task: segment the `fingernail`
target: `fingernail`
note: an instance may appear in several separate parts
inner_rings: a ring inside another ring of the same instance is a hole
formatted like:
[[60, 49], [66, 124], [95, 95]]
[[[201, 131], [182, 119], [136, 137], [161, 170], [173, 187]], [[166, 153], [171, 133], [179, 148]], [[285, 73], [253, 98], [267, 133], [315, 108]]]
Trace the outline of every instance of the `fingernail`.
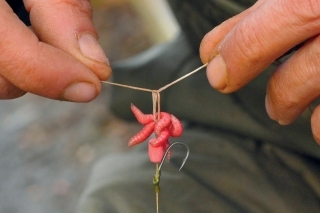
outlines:
[[217, 55], [217, 56], [212, 59], [209, 63], [207, 67], [207, 75], [209, 82], [211, 85], [213, 87], [218, 90], [223, 90], [227, 85], [227, 69], [224, 61], [220, 54]]
[[266, 95], [265, 100], [265, 105], [268, 116], [269, 114], [270, 119], [271, 119], [278, 122], [281, 125], [287, 125], [291, 123], [290, 121], [283, 120], [275, 115], [274, 110], [273, 110], [269, 100], [268, 95]]
[[89, 34], [84, 34], [80, 36], [78, 40], [80, 49], [83, 55], [97, 61], [109, 64], [109, 62], [102, 48], [95, 37], [93, 35]]
[[265, 105], [267, 113], [272, 120], [276, 120], [276, 117], [273, 111], [269, 101], [268, 95], [266, 95], [265, 100]]
[[75, 102], [88, 102], [92, 100], [96, 97], [98, 93], [94, 85], [90, 83], [86, 83], [82, 82], [81, 83], [77, 83], [70, 86], [64, 91], [63, 95], [63, 99], [68, 101]]
[[282, 121], [284, 120], [280, 120], [277, 122], [281, 125], [287, 125], [291, 122]]

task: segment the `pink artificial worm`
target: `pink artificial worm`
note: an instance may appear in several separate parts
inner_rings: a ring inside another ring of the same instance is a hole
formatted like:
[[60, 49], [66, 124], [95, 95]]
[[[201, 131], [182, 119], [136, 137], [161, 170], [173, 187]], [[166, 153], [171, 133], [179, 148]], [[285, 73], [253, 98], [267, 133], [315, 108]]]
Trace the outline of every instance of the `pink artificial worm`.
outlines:
[[[148, 152], [149, 156], [151, 162], [156, 163], [161, 163], [164, 154], [170, 145], [168, 139], [170, 136], [174, 137], [178, 137], [182, 134], [183, 128], [181, 123], [176, 117], [165, 112], [160, 112], [160, 118], [156, 123], [154, 120], [154, 116], [151, 114], [145, 114], [140, 111], [137, 107], [131, 104], [131, 109], [137, 119], [139, 123], [145, 125], [143, 129], [131, 138], [128, 145], [133, 146], [140, 143], [144, 141], [151, 135], [154, 130], [156, 138], [151, 139], [149, 142]], [[170, 149], [165, 159], [169, 160], [171, 155], [171, 151]]]
[[153, 121], [152, 123], [146, 124], [144, 128], [130, 139], [128, 145], [130, 147], [131, 147], [140, 143], [144, 141], [152, 134], [154, 130], [155, 124]]
[[154, 130], [155, 134], [158, 135], [160, 134], [163, 129], [170, 126], [171, 122], [171, 118], [170, 114], [165, 112], [161, 112], [160, 114], [160, 118], [156, 123]]
[[172, 137], [177, 137], [181, 136], [181, 135], [183, 131], [183, 127], [181, 123], [178, 118], [177, 118], [173, 115], [171, 115], [171, 123], [170, 130], [169, 128]]
[[140, 109], [138, 109], [135, 105], [131, 104], [131, 109], [132, 111], [139, 123], [144, 125], [150, 123], [154, 121], [154, 116], [151, 114], [145, 114], [140, 111]]
[[152, 145], [156, 147], [161, 146], [167, 142], [169, 137], [170, 137], [170, 132], [169, 130], [165, 128], [166, 129], [163, 129], [160, 133], [155, 139], [155, 140], [150, 141], [151, 145]]

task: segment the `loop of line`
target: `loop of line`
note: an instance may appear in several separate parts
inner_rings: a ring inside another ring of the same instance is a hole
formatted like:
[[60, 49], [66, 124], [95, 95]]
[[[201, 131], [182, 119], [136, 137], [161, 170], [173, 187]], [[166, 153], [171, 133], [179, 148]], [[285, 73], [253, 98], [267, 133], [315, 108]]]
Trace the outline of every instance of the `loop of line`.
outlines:
[[154, 121], [156, 121], [160, 119], [160, 93], [157, 91], [153, 91], [155, 92], [152, 92], [153, 110]]

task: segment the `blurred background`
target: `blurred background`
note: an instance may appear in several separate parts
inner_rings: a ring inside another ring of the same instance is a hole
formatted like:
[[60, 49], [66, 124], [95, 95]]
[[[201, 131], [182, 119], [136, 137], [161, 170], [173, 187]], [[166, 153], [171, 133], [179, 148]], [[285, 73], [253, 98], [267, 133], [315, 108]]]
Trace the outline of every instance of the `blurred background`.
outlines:
[[[125, 152], [130, 151], [127, 147], [127, 140], [142, 127], [134, 123], [129, 123], [116, 118], [108, 109], [111, 87], [103, 84], [102, 92], [96, 100], [85, 104], [79, 104], [49, 100], [29, 94], [15, 100], [0, 100], [0, 213], [65, 213], [75, 212], [80, 196], [90, 175], [93, 164], [101, 157], [114, 152]], [[148, 48], [157, 43], [164, 42], [172, 38], [178, 30], [171, 16], [162, 0], [133, 0], [93, 0], [93, 19], [99, 33], [101, 43], [111, 63], [128, 58]], [[162, 15], [160, 20], [157, 14]]]

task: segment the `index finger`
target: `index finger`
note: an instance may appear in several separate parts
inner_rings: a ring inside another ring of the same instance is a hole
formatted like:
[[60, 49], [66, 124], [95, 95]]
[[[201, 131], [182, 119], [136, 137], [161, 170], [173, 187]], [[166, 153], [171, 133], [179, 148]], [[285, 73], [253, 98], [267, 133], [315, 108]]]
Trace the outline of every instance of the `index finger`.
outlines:
[[34, 32], [41, 41], [64, 51], [71, 55], [87, 67], [98, 76], [100, 80], [107, 80], [111, 74], [111, 69], [107, 58], [103, 50], [98, 41], [98, 35], [92, 20], [92, 8], [89, 0], [70, 0], [66, 1], [62, 0], [48, 0], [44, 1], [32, 0], [24, 0], [27, 9], [30, 13], [30, 18]]

